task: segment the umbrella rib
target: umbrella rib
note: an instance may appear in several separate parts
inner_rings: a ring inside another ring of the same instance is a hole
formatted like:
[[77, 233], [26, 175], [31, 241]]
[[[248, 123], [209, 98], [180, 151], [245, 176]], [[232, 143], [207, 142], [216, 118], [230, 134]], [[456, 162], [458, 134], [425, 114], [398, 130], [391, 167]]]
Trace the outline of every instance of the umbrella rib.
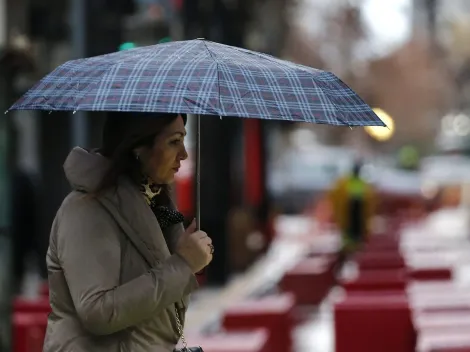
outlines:
[[222, 109], [220, 89], [220, 78], [219, 63], [215, 57], [212, 52], [209, 48], [206, 42], [203, 39], [203, 43], [209, 53], [209, 54], [216, 64], [217, 72], [217, 78], [218, 92], [219, 114], [222, 115], [221, 112]]

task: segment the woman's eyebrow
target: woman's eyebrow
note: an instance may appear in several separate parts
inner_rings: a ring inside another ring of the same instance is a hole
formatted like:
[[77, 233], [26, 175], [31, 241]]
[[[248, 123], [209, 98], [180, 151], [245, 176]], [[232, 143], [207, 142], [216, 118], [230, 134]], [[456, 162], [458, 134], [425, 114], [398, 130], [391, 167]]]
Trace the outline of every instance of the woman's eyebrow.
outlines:
[[185, 137], [187, 133], [185, 132], [187, 131], [175, 131], [177, 132], [173, 132], [171, 135], [171, 136], [178, 135], [178, 134], [182, 136], [183, 137]]

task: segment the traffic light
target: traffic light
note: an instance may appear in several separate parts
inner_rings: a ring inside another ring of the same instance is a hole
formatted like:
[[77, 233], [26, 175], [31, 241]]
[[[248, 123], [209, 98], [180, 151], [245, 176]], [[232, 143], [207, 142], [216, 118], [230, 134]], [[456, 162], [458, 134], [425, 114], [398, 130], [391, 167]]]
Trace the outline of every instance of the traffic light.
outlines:
[[[121, 44], [120, 43], [118, 50], [120, 51], [124, 51], [136, 48], [139, 46], [134, 42], [125, 42]], [[171, 37], [167, 37], [169, 36], [163, 38], [158, 41], [158, 44], [170, 42], [172, 41]]]
[[170, 42], [172, 41], [171, 37], [167, 36], [163, 37], [162, 39], [160, 39], [158, 43], [160, 43], [158, 44]]
[[119, 47], [119, 51], [123, 51], [132, 49], [137, 47], [137, 45], [133, 42], [124, 42], [126, 43], [122, 43]]
[[418, 168], [419, 164], [420, 158], [418, 150], [414, 147], [409, 145], [404, 145], [406, 146], [401, 147], [398, 152], [398, 164], [400, 168], [408, 170], [414, 170]]

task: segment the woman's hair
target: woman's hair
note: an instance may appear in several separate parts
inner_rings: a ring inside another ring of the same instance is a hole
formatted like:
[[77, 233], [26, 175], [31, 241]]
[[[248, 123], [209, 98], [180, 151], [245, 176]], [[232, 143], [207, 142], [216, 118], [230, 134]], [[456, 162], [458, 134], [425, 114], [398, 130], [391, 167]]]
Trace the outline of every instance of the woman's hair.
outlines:
[[[142, 180], [142, 165], [133, 152], [135, 148], [142, 147], [152, 148], [156, 137], [180, 115], [186, 124], [186, 115], [182, 114], [156, 113], [109, 112], [103, 128], [102, 143], [99, 152], [104, 156], [110, 160], [110, 166], [100, 183], [95, 193], [98, 194], [110, 188], [116, 187], [120, 176], [127, 176], [138, 185]], [[168, 193], [168, 187], [163, 185], [165, 193]]]

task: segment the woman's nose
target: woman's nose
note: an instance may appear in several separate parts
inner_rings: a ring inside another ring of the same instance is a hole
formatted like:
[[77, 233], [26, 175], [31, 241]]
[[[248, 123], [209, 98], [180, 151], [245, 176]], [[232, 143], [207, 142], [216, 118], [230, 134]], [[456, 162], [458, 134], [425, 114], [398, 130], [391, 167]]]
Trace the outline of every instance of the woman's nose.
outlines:
[[180, 160], [186, 160], [188, 158], [188, 154], [185, 146], [183, 146], [182, 151], [180, 154]]

